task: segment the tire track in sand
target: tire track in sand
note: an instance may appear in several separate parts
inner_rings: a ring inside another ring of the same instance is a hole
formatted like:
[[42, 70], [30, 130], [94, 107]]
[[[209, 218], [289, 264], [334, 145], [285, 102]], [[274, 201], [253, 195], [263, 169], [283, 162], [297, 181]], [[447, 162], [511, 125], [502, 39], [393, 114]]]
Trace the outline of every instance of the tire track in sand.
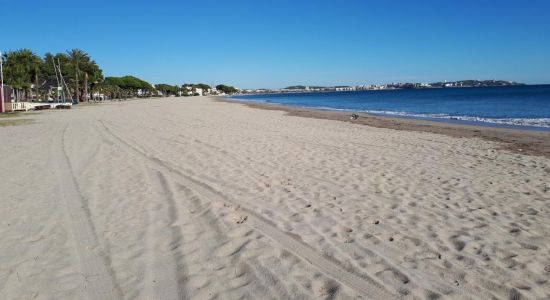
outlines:
[[78, 259], [82, 276], [84, 292], [90, 299], [122, 299], [122, 293], [117, 285], [112, 271], [109, 266], [108, 258], [99, 244], [85, 199], [83, 199], [74, 176], [64, 145], [64, 136], [69, 123], [66, 123], [63, 128], [59, 130], [51, 144], [50, 149], [50, 156], [53, 160], [53, 164], [52, 168], [55, 172], [60, 192], [60, 197], [64, 200], [65, 214], [65, 222], [72, 237], [73, 245], [72, 251]]
[[[216, 262], [216, 268], [206, 266], [213, 261], [213, 255], [231, 241], [224, 234], [218, 223], [218, 217], [212, 214], [210, 202], [204, 203], [192, 190], [164, 175], [158, 167], [134, 152], [129, 153], [141, 167], [143, 175], [148, 178], [147, 185], [151, 187], [152, 195], [148, 197], [145, 217], [147, 226], [144, 233], [143, 252], [142, 256], [144, 263], [143, 274], [139, 277], [143, 283], [143, 289], [140, 293], [140, 298], [147, 299], [201, 299], [208, 295], [223, 295], [234, 287], [228, 282], [217, 280], [206, 280], [202, 278], [220, 278], [225, 270], [235, 270], [238, 265], [248, 265], [247, 262], [232, 259], [231, 262]], [[127, 146], [105, 130], [98, 121], [96, 129], [104, 139], [115, 145], [121, 151], [127, 152]], [[233, 280], [229, 276], [228, 281]], [[194, 271], [190, 274], [189, 269]]]
[[350, 272], [335, 262], [325, 257], [306, 245], [300, 242], [291, 236], [270, 223], [262, 217], [247, 209], [242, 202], [235, 199], [228, 199], [223, 195], [211, 187], [204, 183], [196, 180], [182, 173], [176, 168], [161, 160], [144, 152], [137, 147], [131, 144], [109, 129], [103, 120], [99, 120], [107, 132], [117, 140], [119, 141], [121, 145], [130, 151], [144, 158], [165, 174], [175, 175], [179, 180], [176, 180], [188, 187], [197, 194], [214, 202], [231, 202], [237, 205], [241, 205], [241, 210], [246, 212], [248, 218], [245, 224], [269, 238], [291, 253], [308, 262], [314, 267], [327, 276], [354, 290], [359, 293], [372, 299], [395, 299], [397, 297], [388, 291], [373, 279], [367, 276], [362, 277]]
[[182, 299], [186, 298], [183, 286], [183, 275], [180, 269], [183, 265], [182, 261], [182, 255], [178, 249], [173, 249], [183, 238], [179, 228], [173, 224], [178, 219], [177, 214], [177, 210], [173, 196], [173, 193], [164, 176], [158, 171], [145, 167], [144, 171], [149, 179], [150, 184], [153, 188], [154, 196], [156, 201], [151, 201], [147, 211], [149, 222], [146, 232], [145, 239], [145, 245], [146, 249], [145, 256], [146, 266], [144, 275], [145, 289], [145, 294], [148, 299]]

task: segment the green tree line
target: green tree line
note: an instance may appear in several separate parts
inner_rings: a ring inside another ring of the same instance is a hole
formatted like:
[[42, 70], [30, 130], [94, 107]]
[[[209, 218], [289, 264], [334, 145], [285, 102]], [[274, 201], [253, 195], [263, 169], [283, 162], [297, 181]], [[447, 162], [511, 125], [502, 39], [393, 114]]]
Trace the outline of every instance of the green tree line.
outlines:
[[[102, 71], [94, 60], [84, 51], [77, 49], [70, 50], [65, 53], [46, 53], [44, 57], [40, 57], [29, 49], [22, 49], [18, 50], [5, 52], [1, 57], [4, 68], [4, 76], [5, 84], [9, 85], [13, 90], [17, 101], [25, 101], [43, 99], [52, 92], [51, 87], [58, 85], [58, 79], [56, 75], [58, 64], [60, 67], [60, 71], [70, 91], [67, 91], [73, 99], [84, 100], [84, 93], [88, 92], [89, 82], [101, 81], [103, 77]], [[34, 84], [34, 98], [31, 99], [31, 88]]]
[[[1, 57], [4, 69], [4, 82], [12, 88], [16, 101], [30, 101], [54, 99], [59, 96], [57, 92], [57, 87], [62, 86], [66, 94], [66, 98], [81, 101], [90, 100], [95, 93], [103, 94], [111, 99], [134, 97], [144, 97], [155, 95], [159, 90], [164, 96], [185, 94], [189, 90], [194, 91], [198, 88], [205, 90], [211, 90], [210, 86], [202, 83], [196, 84], [183, 84], [182, 86], [165, 84], [152, 85], [148, 82], [134, 76], [110, 77], [104, 77], [102, 70], [89, 54], [79, 49], [72, 49], [62, 53], [47, 53], [41, 57], [28, 48], [4, 52]], [[223, 85], [217, 85], [217, 90], [229, 94], [238, 92], [234, 87]], [[58, 73], [61, 73], [65, 83], [59, 81]]]
[[[12, 88], [16, 101], [32, 101], [57, 97], [57, 87], [61, 86], [66, 90], [67, 98], [77, 99], [81, 101], [89, 100], [94, 93], [99, 93], [107, 95], [112, 98], [133, 97], [138, 95], [138, 91], [141, 91], [141, 95], [149, 95], [156, 90], [147, 82], [133, 76], [115, 77], [104, 77], [102, 70], [89, 54], [82, 50], [78, 49], [69, 50], [64, 53], [47, 53], [41, 57], [28, 48], [5, 52], [1, 57], [4, 69], [4, 82]], [[66, 85], [61, 82], [58, 76], [60, 72]]]
[[235, 87], [231, 86], [226, 86], [228, 85], [219, 84], [221, 85], [217, 85], [216, 88], [219, 91], [221, 91], [226, 94], [233, 94], [238, 92], [238, 91]]

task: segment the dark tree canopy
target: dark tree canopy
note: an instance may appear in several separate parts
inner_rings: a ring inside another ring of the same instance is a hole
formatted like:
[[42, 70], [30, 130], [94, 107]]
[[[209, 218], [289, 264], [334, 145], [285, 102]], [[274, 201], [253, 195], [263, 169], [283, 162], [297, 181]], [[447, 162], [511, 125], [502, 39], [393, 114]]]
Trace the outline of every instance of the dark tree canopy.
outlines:
[[137, 91], [138, 90], [150, 91], [154, 91], [154, 87], [149, 83], [143, 80], [133, 76], [128, 75], [121, 77], [105, 77], [105, 83], [109, 85], [113, 85], [125, 90]]
[[6, 83], [15, 89], [29, 89], [34, 79], [35, 75], [39, 73], [42, 62], [41, 58], [28, 49], [20, 49], [20, 50], [5, 52], [2, 57], [5, 79]]
[[176, 85], [162, 84], [156, 84], [155, 87], [156, 89], [166, 95], [177, 95], [181, 90], [181, 88]]
[[211, 86], [203, 83], [200, 83], [196, 84], [183, 84], [182, 87], [184, 88], [188, 87], [189, 88], [200, 88], [204, 90], [208, 90], [211, 89]]
[[221, 91], [225, 93], [226, 94], [233, 94], [238, 92], [238, 91], [235, 87], [231, 86], [226, 86], [228, 85], [219, 84], [221, 85], [217, 85], [216, 88], [219, 91]]

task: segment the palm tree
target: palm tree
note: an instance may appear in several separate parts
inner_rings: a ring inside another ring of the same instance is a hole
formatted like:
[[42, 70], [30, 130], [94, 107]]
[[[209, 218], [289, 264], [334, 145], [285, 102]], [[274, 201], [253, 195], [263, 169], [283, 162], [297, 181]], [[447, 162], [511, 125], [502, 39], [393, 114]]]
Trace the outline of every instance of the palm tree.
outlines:
[[[88, 82], [94, 82], [103, 80], [103, 76], [102, 71], [94, 60], [85, 52], [79, 49], [74, 49], [67, 51], [66, 57], [70, 70], [69, 74], [74, 75], [69, 77], [73, 77], [75, 86], [75, 99], [82, 100], [83, 95], [86, 99], [88, 95]], [[83, 87], [81, 92], [80, 86], [81, 77], [83, 80]]]
[[38, 56], [28, 49], [22, 49], [14, 51], [10, 51], [4, 54], [2, 58], [4, 65], [6, 83], [14, 89], [15, 93], [16, 101], [27, 100], [29, 95], [33, 80], [37, 79], [40, 68], [42, 62], [39, 56]]
[[80, 102], [79, 85], [79, 74], [82, 67], [90, 62], [90, 58], [87, 53], [79, 49], [73, 49], [67, 51], [68, 62], [74, 71], [75, 93], [75, 99]]
[[103, 76], [102, 71], [96, 63], [95, 61], [91, 60], [90, 59], [83, 67], [84, 75], [84, 93], [87, 98], [88, 94], [88, 83], [90, 82], [95, 83], [104, 81], [103, 80]]

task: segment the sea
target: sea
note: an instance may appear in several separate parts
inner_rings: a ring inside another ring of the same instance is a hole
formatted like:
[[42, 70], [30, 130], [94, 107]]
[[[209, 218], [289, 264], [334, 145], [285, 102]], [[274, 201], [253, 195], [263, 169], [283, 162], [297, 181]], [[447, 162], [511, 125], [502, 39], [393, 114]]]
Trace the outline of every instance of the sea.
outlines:
[[455, 123], [546, 131], [550, 131], [550, 85], [523, 85], [519, 86], [491, 87], [411, 89], [328, 92], [281, 93], [267, 94], [239, 95], [230, 97], [236, 100], [268, 103], [299, 107], [339, 111], [360, 112], [386, 116], [422, 119]]

